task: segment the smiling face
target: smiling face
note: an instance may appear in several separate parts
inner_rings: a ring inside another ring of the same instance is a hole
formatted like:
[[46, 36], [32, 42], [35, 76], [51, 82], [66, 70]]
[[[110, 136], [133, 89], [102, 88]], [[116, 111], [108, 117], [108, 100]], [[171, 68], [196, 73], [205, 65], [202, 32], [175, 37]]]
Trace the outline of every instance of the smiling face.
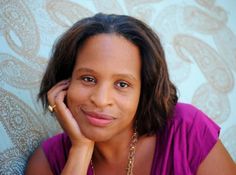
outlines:
[[76, 59], [76, 63], [74, 68], [70, 85], [67, 94], [67, 102], [68, 106], [79, 125], [82, 132], [86, 137], [96, 141], [105, 141], [119, 135], [127, 135], [127, 133], [132, 131], [132, 128], [136, 111], [138, 106], [141, 88], [141, 60], [138, 47], [123, 37], [113, 34], [98, 34], [100, 35], [93, 36], [86, 40], [82, 47], [80, 48]]

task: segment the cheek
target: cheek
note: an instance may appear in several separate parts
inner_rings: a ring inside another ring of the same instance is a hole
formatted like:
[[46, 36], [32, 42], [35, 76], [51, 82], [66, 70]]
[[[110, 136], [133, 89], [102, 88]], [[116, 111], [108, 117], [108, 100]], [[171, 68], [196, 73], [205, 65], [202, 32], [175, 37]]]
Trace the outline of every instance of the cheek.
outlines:
[[121, 99], [120, 100], [120, 108], [122, 108], [123, 112], [124, 112], [131, 117], [133, 117], [135, 114], [136, 113], [139, 101], [139, 96], [140, 94], [138, 93], [136, 93], [127, 97], [125, 97]]
[[70, 86], [67, 91], [67, 103], [69, 107], [69, 108], [73, 106], [74, 105], [80, 105], [82, 101], [83, 102], [86, 101], [87, 97], [88, 99], [88, 93], [86, 89], [82, 88], [79, 86], [73, 85], [74, 84], [70, 85]]

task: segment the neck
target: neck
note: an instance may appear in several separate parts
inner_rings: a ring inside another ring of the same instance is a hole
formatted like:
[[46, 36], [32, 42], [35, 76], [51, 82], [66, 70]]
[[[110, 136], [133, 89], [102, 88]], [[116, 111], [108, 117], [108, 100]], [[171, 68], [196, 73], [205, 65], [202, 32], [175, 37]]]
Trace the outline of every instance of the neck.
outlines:
[[93, 155], [93, 160], [95, 163], [98, 162], [103, 162], [107, 164], [111, 164], [124, 161], [124, 160], [127, 161], [129, 150], [129, 149], [131, 138], [134, 132], [133, 130], [129, 131], [124, 133], [122, 133], [105, 142], [96, 142]]
[[[153, 159], [151, 158], [154, 154], [156, 145], [156, 135], [149, 136], [145, 135], [138, 138], [138, 142], [133, 139], [131, 139], [133, 135], [133, 130], [126, 139], [122, 140], [122, 138], [114, 139], [108, 143], [96, 143], [92, 160], [92, 167], [94, 170], [93, 172], [97, 174], [106, 174], [106, 172], [115, 172], [118, 174], [122, 174], [131, 175], [135, 172], [142, 172], [138, 174], [150, 174], [151, 172], [152, 163]], [[132, 148], [132, 143], [136, 143], [133, 146], [135, 152], [133, 154], [130, 148]], [[145, 167], [141, 166], [145, 164]], [[130, 155], [135, 155], [131, 157]]]

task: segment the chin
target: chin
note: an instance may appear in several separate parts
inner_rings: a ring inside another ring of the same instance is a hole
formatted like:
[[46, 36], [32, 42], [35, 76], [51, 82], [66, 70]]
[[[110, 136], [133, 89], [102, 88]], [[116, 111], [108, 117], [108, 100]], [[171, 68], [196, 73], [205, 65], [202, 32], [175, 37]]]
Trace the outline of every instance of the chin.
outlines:
[[81, 129], [81, 131], [84, 135], [86, 137], [91, 140], [92, 140], [96, 142], [104, 142], [110, 140], [112, 137], [113, 136], [107, 133], [111, 133], [108, 130], [104, 129], [101, 130], [100, 128], [92, 128], [88, 127], [84, 130]]

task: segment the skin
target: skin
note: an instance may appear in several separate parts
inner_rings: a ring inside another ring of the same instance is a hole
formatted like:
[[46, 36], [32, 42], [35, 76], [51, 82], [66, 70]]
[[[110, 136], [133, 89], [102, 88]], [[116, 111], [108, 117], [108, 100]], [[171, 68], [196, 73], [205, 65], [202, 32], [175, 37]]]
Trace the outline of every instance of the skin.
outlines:
[[[56, 104], [55, 112], [58, 120], [63, 129], [70, 137], [72, 144], [70, 151], [68, 160], [63, 170], [62, 174], [70, 174], [85, 175], [87, 172], [87, 168], [92, 158], [96, 174], [101, 174], [105, 175], [114, 172], [114, 174], [125, 174], [125, 170], [127, 162], [129, 142], [133, 132], [133, 124], [139, 100], [141, 87], [141, 60], [139, 50], [136, 46], [124, 38], [113, 34], [102, 34], [89, 38], [79, 50], [71, 79], [60, 82], [50, 89], [48, 93], [48, 99], [50, 104]], [[223, 174], [228, 175], [232, 175], [236, 172], [234, 163], [219, 140], [209, 154], [199, 167], [197, 175], [202, 175], [213, 174], [218, 175]], [[150, 174], [153, 156], [155, 148], [156, 136], [141, 136], [137, 144], [134, 167], [134, 171], [136, 175]], [[30, 159], [26, 172], [27, 175], [32, 174], [37, 175], [41, 174], [52, 175], [49, 165], [41, 148], [38, 148]], [[91, 120], [91, 116], [106, 116], [105, 125], [103, 121]], [[63, 102], [66, 101], [67, 105]]]
[[[114, 137], [118, 140], [123, 139], [123, 136], [129, 135], [133, 133], [132, 127], [139, 100], [141, 85], [140, 73], [141, 71], [141, 59], [139, 55], [139, 51], [137, 47], [123, 38], [115, 35], [100, 35], [90, 38], [84, 45], [79, 52], [69, 88], [67, 92], [67, 100], [68, 106], [71, 111], [81, 130], [86, 137], [97, 142], [106, 142], [113, 139]], [[100, 127], [96, 125], [91, 125], [86, 116], [92, 113], [95, 115], [105, 115], [112, 122], [104, 127]]]

